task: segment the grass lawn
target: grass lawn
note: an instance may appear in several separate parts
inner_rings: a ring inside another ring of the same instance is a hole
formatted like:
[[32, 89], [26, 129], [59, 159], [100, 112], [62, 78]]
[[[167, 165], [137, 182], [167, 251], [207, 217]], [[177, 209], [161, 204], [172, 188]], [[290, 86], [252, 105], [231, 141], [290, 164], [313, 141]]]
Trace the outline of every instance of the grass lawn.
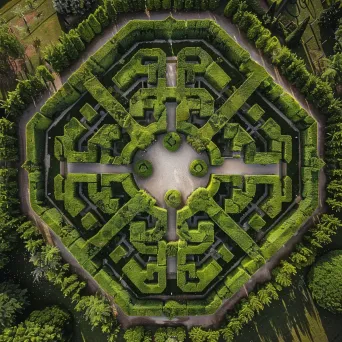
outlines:
[[[318, 63], [318, 59], [322, 54], [321, 35], [320, 28], [318, 24], [318, 20], [323, 9], [321, 0], [309, 0], [305, 1], [289, 1], [285, 7], [282, 12], [282, 20], [285, 24], [292, 21], [297, 24], [301, 23], [305, 19], [309, 16], [310, 18], [310, 23], [312, 23], [312, 30], [309, 24], [302, 37], [302, 41], [308, 41], [307, 44], [308, 50], [305, 52], [310, 55], [311, 58], [314, 63]], [[300, 48], [295, 52], [299, 52]]]
[[[30, 58], [34, 66], [39, 65], [39, 57], [33, 46], [33, 41], [37, 38], [39, 38], [41, 42], [41, 46], [40, 50], [42, 51], [46, 45], [56, 42], [62, 31], [62, 28], [56, 12], [53, 7], [52, 0], [36, 0], [34, 9], [29, 9], [25, 4], [25, 0], [13, 0], [6, 2], [3, 1], [4, 5], [0, 9], [0, 17], [4, 18], [5, 20], [16, 35], [26, 48], [26, 53]], [[22, 10], [24, 14], [30, 30], [30, 32], [27, 31], [24, 21], [18, 14], [18, 9]]]

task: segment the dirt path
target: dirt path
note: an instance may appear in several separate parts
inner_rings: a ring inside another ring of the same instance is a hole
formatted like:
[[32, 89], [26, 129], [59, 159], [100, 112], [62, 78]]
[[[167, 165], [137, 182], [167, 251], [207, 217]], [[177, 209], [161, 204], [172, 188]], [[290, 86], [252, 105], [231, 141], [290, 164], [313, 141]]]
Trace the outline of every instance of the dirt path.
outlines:
[[[323, 158], [324, 148], [324, 119], [313, 106], [309, 105], [303, 96], [286, 81], [279, 73], [277, 69], [265, 60], [260, 53], [239, 31], [229, 20], [222, 15], [215, 14], [208, 12], [188, 12], [184, 13], [172, 13], [176, 19], [213, 19], [224, 29], [244, 48], [250, 52], [252, 58], [266, 69], [278, 83], [298, 101], [311, 115], [315, 117], [319, 124], [319, 133], [318, 137], [319, 155]], [[30, 205], [28, 187], [28, 174], [24, 169], [20, 168], [19, 175], [19, 186], [22, 212], [32, 219], [45, 234], [48, 240], [52, 240], [61, 250], [63, 257], [68, 263], [72, 264], [76, 272], [90, 281], [94, 291], [98, 288], [96, 283], [91, 278], [78, 264], [74, 257], [62, 246], [60, 241], [53, 233], [49, 233], [49, 229], [36, 213], [31, 209]], [[105, 31], [102, 35], [98, 37], [87, 47], [85, 52], [82, 57], [71, 67], [62, 74], [55, 82], [57, 88], [61, 87], [71, 74], [106, 42], [124, 25], [130, 20], [135, 19], [148, 19], [145, 13], [128, 13], [119, 17], [117, 25], [113, 25]], [[311, 222], [311, 219], [307, 224], [303, 226], [297, 234], [257, 272], [253, 275], [250, 281], [246, 284], [246, 288], [251, 292], [256, 283], [260, 283], [270, 279], [270, 270], [278, 263], [280, 259], [288, 255], [295, 245], [300, 239], [307, 229]], [[176, 324], [183, 324], [187, 326], [199, 325], [204, 327], [213, 325], [217, 326], [224, 316], [227, 309], [231, 309], [241, 296], [245, 295], [244, 289], [225, 302], [222, 306], [214, 315], [175, 319], [172, 322]], [[22, 165], [26, 158], [26, 124], [45, 102], [49, 96], [46, 91], [40, 100], [36, 104], [36, 106], [31, 105], [24, 113], [20, 120], [18, 129], [20, 146], [20, 161]], [[167, 320], [162, 317], [128, 317], [119, 309], [119, 319], [124, 328], [131, 325], [142, 324], [164, 324]], [[323, 171], [320, 172], [320, 189], [321, 207], [315, 212], [317, 213], [322, 210], [322, 205], [324, 202], [325, 177]], [[171, 14], [168, 12], [162, 12], [158, 13], [150, 12], [150, 19], [159, 20], [164, 19]]]

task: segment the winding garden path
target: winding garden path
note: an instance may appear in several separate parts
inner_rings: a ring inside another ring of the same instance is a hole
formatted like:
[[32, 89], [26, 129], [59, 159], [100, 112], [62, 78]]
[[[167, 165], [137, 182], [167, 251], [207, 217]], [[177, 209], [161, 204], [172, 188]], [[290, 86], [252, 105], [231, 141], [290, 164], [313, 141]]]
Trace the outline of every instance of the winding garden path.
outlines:
[[[260, 53], [239, 31], [236, 26], [221, 14], [214, 14], [210, 12], [187, 12], [185, 13], [171, 13], [177, 19], [213, 19], [224, 29], [244, 48], [248, 50], [254, 60], [265, 67], [275, 80], [279, 84], [288, 92], [293, 95], [302, 106], [319, 121], [319, 134], [318, 138], [319, 154], [322, 158], [324, 151], [324, 119], [304, 98], [299, 92], [288, 83], [270, 63], [265, 60]], [[45, 234], [49, 242], [52, 242], [59, 247], [64, 259], [71, 264], [78, 274], [87, 280], [92, 291], [97, 290], [98, 286], [91, 276], [82, 268], [54, 234], [31, 208], [28, 189], [28, 173], [21, 168], [19, 174], [19, 186], [22, 212], [32, 219]], [[89, 45], [81, 58], [77, 61], [56, 80], [55, 84], [58, 89], [68, 78], [88, 57], [94, 53], [105, 43], [124, 25], [131, 19], [149, 19], [145, 13], [128, 13], [119, 17], [117, 25], [113, 25]], [[270, 272], [280, 259], [288, 255], [312, 222], [311, 218], [288, 243], [280, 250], [258, 271], [252, 277], [246, 285], [246, 291], [251, 291], [256, 283], [260, 283], [270, 279]], [[186, 317], [172, 320], [176, 324], [182, 323], [187, 326], [199, 325], [204, 327], [212, 325], [216, 327], [224, 317], [226, 310], [231, 309], [238, 300], [247, 293], [242, 289], [230, 299], [225, 301], [221, 307], [214, 315], [193, 317]], [[26, 124], [40, 108], [50, 95], [46, 92], [35, 106], [31, 105], [24, 113], [20, 119], [19, 126], [20, 164], [24, 163], [26, 156]], [[164, 324], [167, 318], [159, 317], [128, 317], [118, 308], [120, 322], [124, 328], [133, 325], [148, 323]], [[325, 179], [323, 171], [320, 173], [320, 189], [321, 207], [316, 210], [316, 214], [323, 210], [323, 206]], [[150, 13], [150, 19], [161, 20], [169, 16], [171, 12]], [[174, 72], [173, 67], [169, 65], [168, 72]], [[274, 173], [280, 172], [273, 169]], [[77, 164], [71, 167], [77, 168]]]

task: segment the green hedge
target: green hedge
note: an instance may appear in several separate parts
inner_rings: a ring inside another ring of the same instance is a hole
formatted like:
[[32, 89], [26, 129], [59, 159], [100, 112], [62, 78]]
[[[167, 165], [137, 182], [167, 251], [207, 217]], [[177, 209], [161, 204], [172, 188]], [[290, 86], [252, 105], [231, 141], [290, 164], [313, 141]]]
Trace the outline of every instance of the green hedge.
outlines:
[[164, 200], [165, 202], [169, 207], [176, 208], [180, 207], [182, 200], [181, 193], [177, 190], [169, 190], [165, 193]]
[[170, 132], [166, 134], [163, 139], [163, 146], [168, 150], [172, 152], [174, 152], [178, 150], [182, 142], [180, 135], [175, 132]]
[[190, 172], [193, 176], [198, 177], [203, 177], [207, 174], [208, 170], [208, 166], [206, 162], [204, 160], [198, 159], [196, 159], [192, 161], [190, 165]]
[[140, 177], [146, 178], [151, 176], [153, 172], [153, 167], [151, 163], [147, 160], [139, 160], [141, 161], [137, 161], [134, 165], [134, 172]]

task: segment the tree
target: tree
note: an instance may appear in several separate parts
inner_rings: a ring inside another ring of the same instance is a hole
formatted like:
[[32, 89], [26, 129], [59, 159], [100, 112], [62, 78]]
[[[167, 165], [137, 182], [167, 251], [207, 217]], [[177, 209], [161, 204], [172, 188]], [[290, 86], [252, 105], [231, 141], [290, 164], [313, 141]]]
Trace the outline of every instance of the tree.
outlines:
[[2, 335], [0, 335], [0, 342], [15, 342], [38, 341], [42, 341], [46, 342], [53, 341], [53, 342], [66, 341], [66, 327], [71, 318], [69, 314], [55, 306], [32, 312], [28, 319], [16, 326], [5, 329]]
[[12, 326], [15, 322], [17, 315], [23, 312], [24, 309], [28, 303], [26, 295], [27, 291], [20, 289], [18, 285], [8, 282], [0, 283], [0, 305], [1, 309], [0, 313], [0, 332], [5, 328]]
[[311, 269], [308, 275], [308, 285], [313, 297], [320, 306], [334, 313], [342, 313], [342, 276], [341, 278], [342, 270], [342, 250], [336, 250], [328, 253], [321, 257]]
[[133, 328], [127, 329], [127, 330], [124, 335], [124, 337], [125, 341], [129, 342], [133, 341], [138, 342], [142, 342], [144, 337], [144, 329], [142, 326], [138, 326]]
[[53, 5], [56, 11], [61, 14], [68, 15], [82, 15], [84, 14], [91, 9], [92, 6], [95, 1], [93, 0], [53, 0]]
[[[98, 22], [101, 24], [102, 28], [104, 28], [108, 26], [109, 24], [109, 18], [106, 12], [104, 7], [103, 6], [99, 6], [94, 13], [94, 15]], [[116, 12], [115, 13], [116, 15]]]
[[75, 60], [79, 57], [79, 53], [69, 36], [63, 32], [59, 39], [62, 45], [63, 45], [63, 49], [65, 52], [65, 54], [69, 60]]
[[41, 278], [46, 276], [49, 271], [53, 271], [53, 272], [58, 270], [61, 264], [61, 257], [58, 248], [50, 245], [44, 245], [39, 253], [31, 255], [30, 261], [36, 266], [33, 272], [34, 280], [39, 282]]
[[4, 99], [6, 99], [6, 91], [15, 84], [15, 80], [16, 66], [14, 60], [21, 58], [23, 58], [25, 50], [23, 46], [16, 37], [9, 29], [8, 25], [0, 22], [0, 88]]
[[238, 316], [241, 321], [245, 323], [246, 323], [250, 322], [253, 318], [255, 314], [251, 307], [250, 306], [248, 302], [244, 302], [246, 303], [243, 303], [241, 308], [239, 311]]
[[184, 328], [178, 327], [176, 328], [169, 327], [165, 328], [158, 328], [154, 336], [154, 341], [157, 342], [164, 342], [169, 340], [167, 339], [172, 339], [176, 342], [184, 342], [186, 338], [186, 333]]
[[278, 300], [279, 298], [279, 296], [277, 290], [273, 284], [272, 283], [268, 283], [265, 287], [265, 288], [267, 292], [271, 298], [271, 299], [275, 300]]
[[79, 312], [83, 311], [85, 319], [89, 322], [92, 328], [100, 326], [103, 332], [108, 333], [114, 328], [114, 318], [112, 315], [112, 311], [109, 303], [103, 297], [99, 296], [83, 296], [79, 301], [75, 307], [75, 310]]
[[266, 288], [261, 288], [257, 293], [257, 295], [260, 301], [263, 305], [265, 305], [269, 306], [272, 301], [272, 299], [269, 293]]
[[234, 333], [231, 328], [227, 327], [225, 327], [225, 328], [221, 330], [222, 334], [223, 337], [226, 342], [233, 342], [234, 338]]
[[341, 1], [337, 1], [334, 3], [328, 8], [322, 11], [320, 15], [319, 22], [320, 26], [330, 29], [335, 30], [339, 19], [342, 17], [342, 5]]
[[239, 334], [241, 330], [243, 325], [242, 321], [238, 318], [231, 318], [228, 324], [227, 328], [231, 330], [234, 334], [238, 335]]
[[199, 327], [194, 327], [190, 330], [189, 335], [189, 336], [192, 342], [202, 342], [206, 341], [206, 331]]
[[333, 86], [337, 85], [338, 84], [342, 84], [342, 53], [336, 53], [336, 54], [332, 56], [329, 58], [324, 59], [327, 64], [326, 63], [327, 68], [324, 71], [321, 76], [323, 80], [328, 82]]
[[9, 161], [16, 161], [18, 158], [18, 140], [16, 136], [15, 124], [5, 118], [1, 118], [0, 121], [0, 160]]
[[64, 44], [58, 43], [55, 45], [48, 45], [43, 52], [43, 55], [46, 61], [51, 65], [54, 70], [58, 73], [62, 71], [69, 66], [69, 61], [66, 55], [65, 49], [63, 45]]
[[111, 22], [116, 22], [117, 18], [117, 11], [119, 11], [119, 10], [115, 5], [113, 1], [114, 0], [104, 0], [104, 5], [105, 11], [108, 17]]
[[239, 0], [229, 0], [224, 10], [224, 15], [228, 17], [230, 17], [234, 15], [237, 11], [239, 6]]
[[310, 20], [310, 16], [309, 16], [301, 22], [296, 28], [296, 29], [291, 32], [286, 38], [285, 41], [287, 45], [287, 46], [292, 47], [298, 44]]
[[263, 305], [259, 299], [255, 294], [250, 294], [248, 298], [248, 302], [250, 307], [253, 311], [259, 313], [262, 309], [263, 311], [264, 306]]

